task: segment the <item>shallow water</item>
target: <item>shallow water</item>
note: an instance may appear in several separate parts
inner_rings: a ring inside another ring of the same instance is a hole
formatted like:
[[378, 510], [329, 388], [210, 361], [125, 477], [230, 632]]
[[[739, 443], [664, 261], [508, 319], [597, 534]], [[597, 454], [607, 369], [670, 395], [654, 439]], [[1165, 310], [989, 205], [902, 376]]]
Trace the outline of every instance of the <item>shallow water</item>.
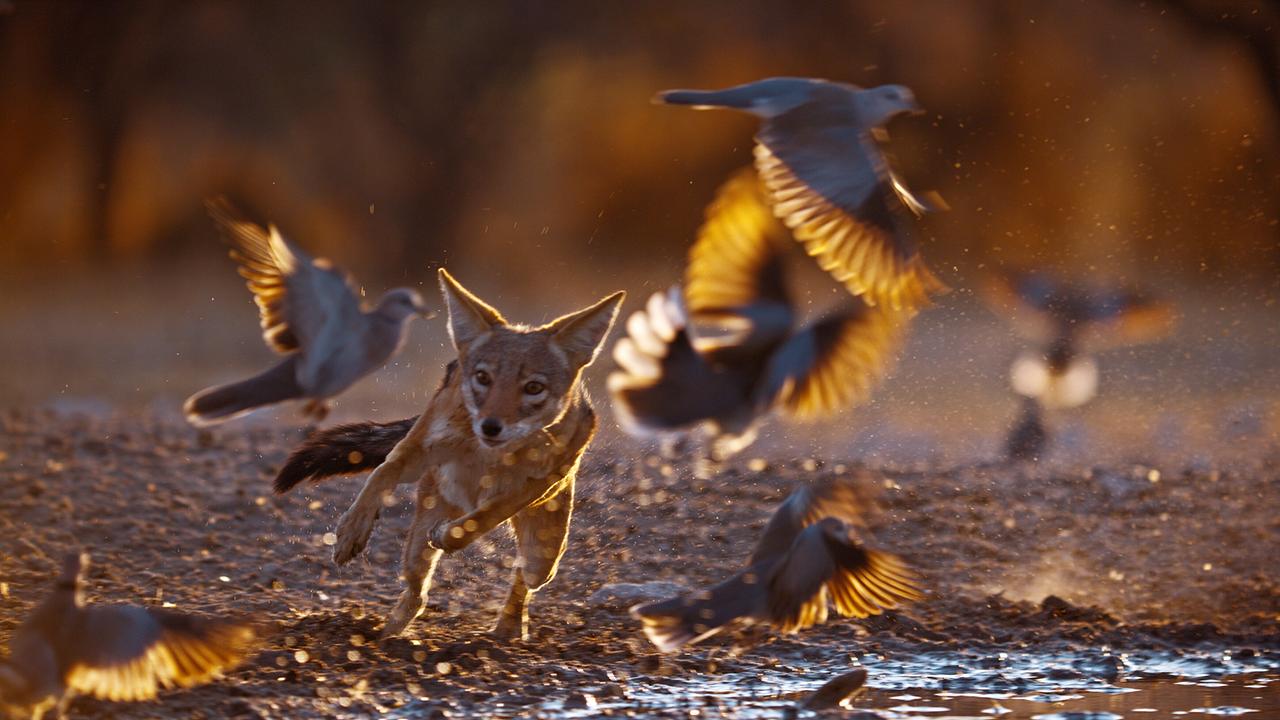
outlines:
[[849, 666], [830, 662], [804, 668], [780, 664], [769, 674], [683, 672], [673, 676], [639, 676], [621, 680], [615, 687], [582, 687], [585, 696], [551, 700], [532, 707], [490, 707], [495, 715], [568, 718], [616, 715], [635, 717], [717, 717], [748, 718], [815, 717], [820, 714], [796, 709], [815, 688], [858, 663], [870, 673], [866, 689], [847, 703], [844, 714], [863, 710], [866, 718], [954, 720], [964, 718], [1015, 720], [1101, 720], [1246, 716], [1259, 719], [1280, 718], [1280, 656], [1274, 653], [1212, 654], [1143, 652], [1113, 655], [1104, 650], [1090, 653], [928, 653], [905, 657], [851, 656]]

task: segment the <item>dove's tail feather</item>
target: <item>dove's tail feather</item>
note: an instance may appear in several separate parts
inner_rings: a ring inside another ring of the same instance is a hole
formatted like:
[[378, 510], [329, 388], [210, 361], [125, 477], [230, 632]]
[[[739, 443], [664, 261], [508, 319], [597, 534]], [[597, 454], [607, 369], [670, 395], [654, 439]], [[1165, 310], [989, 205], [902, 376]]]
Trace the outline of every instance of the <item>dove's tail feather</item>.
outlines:
[[763, 580], [759, 575], [760, 568], [749, 569], [711, 588], [661, 601], [634, 606], [630, 610], [631, 615], [642, 622], [645, 634], [661, 652], [674, 652], [686, 645], [696, 643], [719, 632], [727, 626], [752, 623], [761, 601]]
[[363, 422], [341, 425], [313, 434], [292, 452], [274, 481], [275, 493], [283, 494], [307, 479], [316, 482], [331, 476], [350, 474], [372, 469], [380, 465], [395, 446], [410, 430], [417, 420], [417, 416], [388, 423]]
[[737, 386], [733, 379], [715, 371], [695, 348], [687, 327], [687, 318], [676, 290], [666, 294], [656, 293], [650, 299], [645, 309], [634, 313], [626, 324], [627, 335], [615, 344], [612, 354], [619, 368], [608, 377], [608, 387], [613, 397], [615, 414], [624, 430], [634, 435], [688, 429], [704, 421], [725, 421], [747, 406], [747, 399], [742, 388]]
[[296, 356], [290, 356], [264, 372], [246, 380], [210, 388], [199, 392], [189, 398], [184, 405], [184, 412], [189, 422], [201, 426], [223, 422], [264, 406], [302, 397], [304, 393], [296, 378]]
[[759, 94], [756, 90], [748, 86], [709, 91], [680, 89], [661, 92], [656, 96], [655, 101], [665, 104], [693, 106], [697, 108], [726, 107], [724, 108], [749, 109]]

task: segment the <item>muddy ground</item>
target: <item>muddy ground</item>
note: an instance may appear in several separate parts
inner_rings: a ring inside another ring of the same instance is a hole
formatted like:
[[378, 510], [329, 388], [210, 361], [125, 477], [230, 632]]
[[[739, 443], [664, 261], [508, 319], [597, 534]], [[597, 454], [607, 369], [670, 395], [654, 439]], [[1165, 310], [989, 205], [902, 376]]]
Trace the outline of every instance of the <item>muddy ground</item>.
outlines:
[[[165, 603], [208, 614], [249, 613], [275, 628], [258, 655], [217, 685], [165, 694], [158, 702], [124, 706], [81, 698], [72, 707], [80, 717], [319, 717], [561, 714], [714, 715], [730, 711], [735, 696], [696, 689], [721, 679], [748, 689], [792, 676], [810, 678], [861, 663], [940, 655], [999, 665], [1001, 653], [1064, 652], [1074, 657], [1076, 675], [1112, 679], [1127, 669], [1106, 654], [1191, 653], [1280, 660], [1280, 515], [1275, 497], [1280, 458], [1266, 434], [1228, 462], [1188, 461], [1163, 466], [1117, 461], [1099, 467], [1066, 457], [1039, 467], [975, 461], [903, 465], [838, 455], [776, 461], [753, 449], [714, 477], [698, 480], [687, 463], [669, 461], [607, 431], [587, 457], [582, 471], [570, 545], [558, 577], [532, 603], [532, 639], [517, 645], [494, 644], [483, 635], [505, 594], [512, 547], [505, 530], [442, 562], [426, 613], [399, 640], [377, 641], [378, 628], [397, 595], [400, 543], [411, 512], [407, 499], [385, 511], [365, 557], [341, 569], [330, 561], [325, 539], [361, 482], [344, 478], [278, 498], [269, 493], [273, 473], [302, 430], [255, 422], [203, 432], [155, 415], [89, 417], [33, 410], [0, 414], [0, 642], [6, 641], [25, 611], [45, 593], [57, 557], [76, 547], [95, 555], [88, 596], [94, 600]], [[726, 634], [675, 657], [657, 655], [623, 608], [590, 599], [608, 583], [666, 581], [692, 585], [718, 580], [746, 555], [775, 505], [799, 482], [826, 474], [850, 474], [877, 491], [879, 508], [871, 523], [876, 544], [900, 553], [921, 571], [928, 598], [867, 622], [839, 619], [797, 636]]]

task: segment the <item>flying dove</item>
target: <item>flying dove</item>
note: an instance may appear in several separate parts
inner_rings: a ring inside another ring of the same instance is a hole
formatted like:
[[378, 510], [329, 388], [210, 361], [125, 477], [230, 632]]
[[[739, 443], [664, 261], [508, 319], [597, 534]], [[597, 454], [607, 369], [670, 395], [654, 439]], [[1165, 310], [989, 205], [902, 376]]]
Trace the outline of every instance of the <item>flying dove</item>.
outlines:
[[255, 632], [250, 624], [226, 619], [207, 619], [169, 611], [130, 605], [85, 605], [82, 594], [82, 579], [88, 563], [87, 555], [68, 556], [51, 595], [32, 612], [11, 638], [8, 656], [0, 661], [0, 716], [39, 719], [51, 709], [59, 715], [76, 692], [112, 701], [139, 701], [153, 699], [162, 688], [195, 686], [220, 676], [222, 672], [241, 662], [255, 640]]
[[729, 108], [753, 114], [762, 121], [755, 138], [755, 164], [771, 200], [772, 209], [821, 267], [870, 305], [883, 304], [910, 314], [929, 301], [929, 296], [947, 289], [926, 267], [901, 218], [904, 208], [917, 216], [946, 208], [941, 199], [931, 192], [919, 197], [908, 189], [892, 167], [879, 141], [888, 139], [884, 126], [897, 115], [922, 112], [910, 90], [902, 85], [888, 85], [865, 89], [852, 85], [808, 78], [775, 77], [722, 90], [671, 90], [658, 94], [658, 102], [692, 106], [698, 109]]
[[222, 422], [260, 407], [294, 399], [309, 399], [303, 413], [321, 421], [328, 412], [327, 399], [344, 391], [355, 382], [386, 364], [399, 350], [407, 336], [408, 321], [416, 316], [430, 316], [419, 293], [409, 288], [395, 288], [384, 294], [372, 311], [362, 309], [350, 277], [324, 258], [313, 258], [282, 236], [274, 224], [265, 228], [239, 218], [229, 204], [221, 200], [208, 203], [209, 212], [232, 243], [231, 257], [241, 265], [239, 269], [259, 308], [264, 340], [270, 348], [286, 357], [263, 373], [242, 381], [203, 390], [186, 400], [184, 411], [191, 424], [204, 425]]
[[[851, 406], [864, 398], [886, 369], [902, 335], [903, 317], [886, 309], [871, 307], [857, 297], [842, 294], [842, 304], [810, 324], [798, 327], [797, 310], [786, 288], [784, 253], [789, 233], [770, 211], [756, 174], [748, 167], [722, 185], [690, 252], [683, 300], [678, 288], [651, 296], [645, 309], [632, 314], [627, 323], [627, 335], [615, 344], [613, 354], [619, 368], [607, 378], [616, 414], [625, 430], [636, 435], [689, 430], [704, 426], [710, 433], [713, 459], [722, 459], [751, 443], [757, 422], [773, 408], [797, 419], [815, 419]], [[697, 332], [703, 326], [720, 332]]]
[[1043, 346], [1043, 352], [1021, 354], [1011, 368], [1011, 382], [1016, 393], [1037, 399], [1047, 408], [1077, 407], [1090, 400], [1096, 393], [1099, 373], [1097, 363], [1083, 351], [1154, 341], [1166, 335], [1177, 320], [1171, 306], [1133, 288], [1092, 287], [1065, 281], [1042, 272], [1011, 272], [991, 273], [982, 288], [984, 298], [993, 310], [1006, 316], [1020, 334]]
[[773, 515], [744, 570], [709, 589], [631, 608], [631, 614], [642, 621], [646, 635], [662, 652], [670, 652], [713, 635], [731, 623], [743, 624], [764, 623], [786, 634], [825, 622], [830, 601], [841, 616], [867, 617], [920, 597], [913, 574], [897, 556], [864, 547], [860, 537], [862, 503], [855, 488], [845, 480], [828, 479], [794, 491]]

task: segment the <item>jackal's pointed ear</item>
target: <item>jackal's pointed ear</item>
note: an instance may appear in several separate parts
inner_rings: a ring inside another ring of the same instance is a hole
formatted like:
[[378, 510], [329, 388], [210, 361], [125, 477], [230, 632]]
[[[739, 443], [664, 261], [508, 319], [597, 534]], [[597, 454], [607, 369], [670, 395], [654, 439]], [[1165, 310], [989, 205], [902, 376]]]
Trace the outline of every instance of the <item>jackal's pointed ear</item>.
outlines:
[[459, 284], [447, 271], [442, 268], [439, 271], [439, 281], [448, 312], [448, 329], [455, 348], [460, 351], [481, 336], [489, 332], [493, 327], [507, 324], [500, 313]]
[[551, 332], [555, 342], [566, 354], [572, 366], [576, 368], [584, 367], [593, 361], [610, 329], [617, 315], [621, 304], [625, 297], [625, 292], [619, 291], [582, 310], [560, 317], [545, 327]]

